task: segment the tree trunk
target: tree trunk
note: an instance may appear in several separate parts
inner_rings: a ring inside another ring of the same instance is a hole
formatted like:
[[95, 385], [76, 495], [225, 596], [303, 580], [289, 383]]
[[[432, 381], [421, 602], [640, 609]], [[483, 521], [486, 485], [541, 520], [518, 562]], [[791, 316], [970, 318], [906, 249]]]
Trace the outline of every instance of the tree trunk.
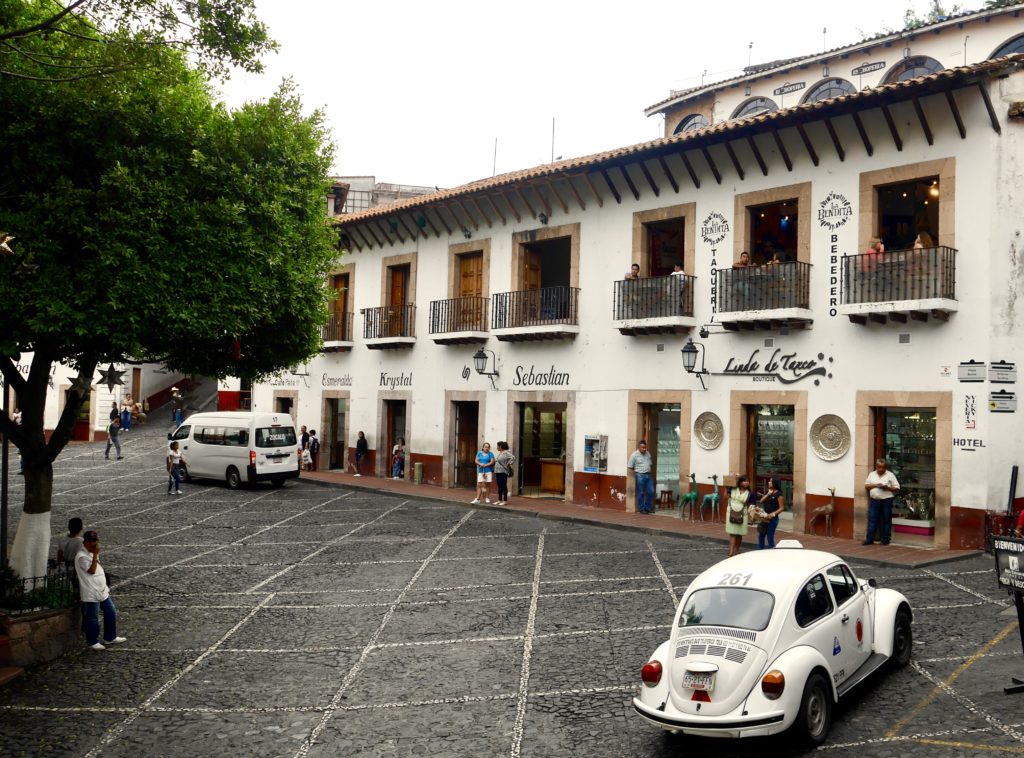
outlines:
[[22, 517], [19, 521], [9, 558], [10, 566], [24, 578], [45, 576], [50, 549], [52, 488], [53, 484], [53, 467], [49, 461], [41, 464], [25, 461], [25, 497]]

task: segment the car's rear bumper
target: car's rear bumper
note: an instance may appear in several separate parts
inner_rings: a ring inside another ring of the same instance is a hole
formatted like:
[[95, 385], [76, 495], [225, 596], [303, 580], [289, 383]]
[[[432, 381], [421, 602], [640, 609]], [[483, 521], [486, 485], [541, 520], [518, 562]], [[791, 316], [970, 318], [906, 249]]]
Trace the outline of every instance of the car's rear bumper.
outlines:
[[782, 712], [743, 717], [737, 717], [731, 714], [720, 716], [696, 717], [689, 714], [683, 715], [653, 708], [634, 698], [633, 703], [634, 708], [639, 715], [652, 724], [666, 730], [697, 735], [735, 738], [770, 735], [784, 730], [785, 714]]
[[276, 480], [283, 480], [300, 477], [298, 469], [287, 469], [269, 472], [260, 472], [259, 474], [254, 466], [247, 466], [247, 481], [251, 483]]

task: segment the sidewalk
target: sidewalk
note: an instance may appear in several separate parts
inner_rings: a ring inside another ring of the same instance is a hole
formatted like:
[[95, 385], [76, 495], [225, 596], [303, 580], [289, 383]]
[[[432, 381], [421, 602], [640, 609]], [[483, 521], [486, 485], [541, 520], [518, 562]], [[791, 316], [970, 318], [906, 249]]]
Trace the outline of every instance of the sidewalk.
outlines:
[[[343, 471], [302, 472], [301, 479], [308, 482], [334, 486], [342, 485], [353, 489], [485, 509], [502, 510], [546, 518], [639, 531], [654, 534], [665, 534], [712, 540], [722, 543], [725, 558], [727, 540], [723, 524], [677, 519], [675, 509], [649, 515], [571, 504], [561, 501], [512, 496], [506, 505], [470, 505], [475, 492], [467, 489], [448, 489], [426, 484], [418, 485], [406, 481], [370, 476], [358, 477]], [[906, 547], [895, 545], [863, 545], [858, 541], [807, 534], [797, 534], [777, 529], [776, 542], [783, 539], [798, 539], [805, 548], [831, 552], [850, 561], [865, 562], [885, 566], [916, 568], [977, 556], [979, 551], [960, 551]], [[744, 542], [744, 549], [756, 549], [757, 531], [750, 528]]]

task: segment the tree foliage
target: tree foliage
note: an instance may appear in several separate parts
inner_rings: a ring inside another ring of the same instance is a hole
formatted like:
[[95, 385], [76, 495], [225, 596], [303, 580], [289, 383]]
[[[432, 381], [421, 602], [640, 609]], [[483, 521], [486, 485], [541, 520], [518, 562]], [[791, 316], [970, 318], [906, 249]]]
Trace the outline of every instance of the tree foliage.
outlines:
[[[193, 66], [215, 75], [223, 75], [232, 65], [251, 71], [261, 71], [260, 55], [275, 48], [264, 24], [255, 17], [255, 0], [0, 0], [0, 76], [33, 77], [54, 81], [73, 81], [89, 77], [108, 75], [130, 68], [149, 65], [152, 61], [148, 54], [155, 47], [188, 53]], [[61, 43], [69, 40], [77, 43], [69, 46]]]

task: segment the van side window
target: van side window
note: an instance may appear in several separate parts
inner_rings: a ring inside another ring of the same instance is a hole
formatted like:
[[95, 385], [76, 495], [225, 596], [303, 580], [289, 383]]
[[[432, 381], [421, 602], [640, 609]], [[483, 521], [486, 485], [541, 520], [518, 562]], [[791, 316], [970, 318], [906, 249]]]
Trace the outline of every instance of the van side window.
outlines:
[[221, 427], [207, 427], [198, 428], [195, 437], [196, 442], [209, 445], [222, 445], [226, 444], [226, 438], [225, 429]]
[[188, 439], [191, 429], [191, 425], [184, 425], [177, 429], [172, 436], [172, 440], [183, 440]]
[[248, 438], [248, 434], [247, 430], [239, 428], [227, 428], [225, 431], [225, 444], [232, 446], [243, 446], [247, 445]]

